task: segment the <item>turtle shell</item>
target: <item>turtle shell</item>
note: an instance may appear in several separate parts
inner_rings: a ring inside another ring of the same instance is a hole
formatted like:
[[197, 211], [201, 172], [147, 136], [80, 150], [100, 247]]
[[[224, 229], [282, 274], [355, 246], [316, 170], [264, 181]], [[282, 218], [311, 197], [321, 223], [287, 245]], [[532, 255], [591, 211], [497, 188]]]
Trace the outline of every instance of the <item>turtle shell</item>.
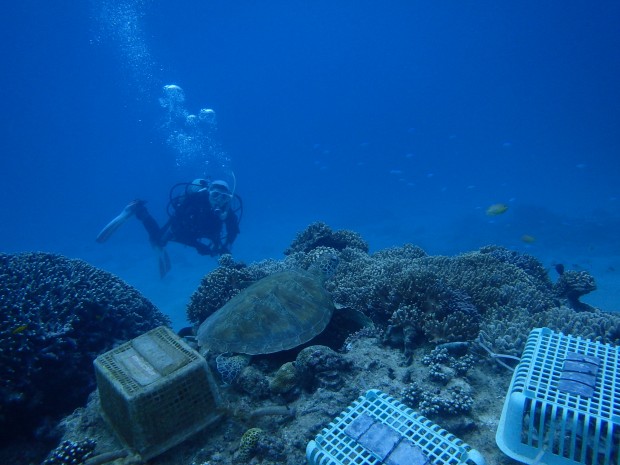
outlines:
[[220, 353], [229, 352], [242, 353], [251, 355], [272, 353], [293, 348], [308, 341], [324, 330], [330, 320], [334, 309], [334, 305], [330, 295], [323, 286], [323, 279], [315, 274], [301, 270], [287, 270], [270, 275], [256, 282], [235, 296], [221, 308], [207, 318], [201, 325], [196, 338], [201, 346]]

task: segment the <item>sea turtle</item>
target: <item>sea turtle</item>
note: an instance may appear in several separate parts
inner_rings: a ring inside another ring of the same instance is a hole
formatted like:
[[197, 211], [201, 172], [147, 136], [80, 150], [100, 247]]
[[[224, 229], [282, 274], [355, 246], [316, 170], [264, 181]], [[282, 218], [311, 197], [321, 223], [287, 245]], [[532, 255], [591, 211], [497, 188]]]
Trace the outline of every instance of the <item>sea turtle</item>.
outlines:
[[323, 285], [326, 279], [333, 274], [338, 258], [334, 255], [329, 254], [320, 260], [308, 270], [292, 269], [275, 273], [256, 282], [235, 296], [222, 307], [206, 319], [198, 329], [197, 339], [200, 346], [219, 353], [232, 352], [252, 355], [272, 353], [293, 348], [308, 341], [323, 331], [331, 319], [334, 308], [334, 304], [330, 295]]

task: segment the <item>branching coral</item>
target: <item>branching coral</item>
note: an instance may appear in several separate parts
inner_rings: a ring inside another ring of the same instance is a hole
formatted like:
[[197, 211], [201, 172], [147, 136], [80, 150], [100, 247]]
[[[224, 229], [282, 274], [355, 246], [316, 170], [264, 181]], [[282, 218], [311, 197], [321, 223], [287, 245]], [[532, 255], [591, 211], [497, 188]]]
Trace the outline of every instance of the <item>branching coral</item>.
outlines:
[[358, 233], [347, 230], [342, 230], [334, 231], [327, 225], [321, 222], [317, 222], [310, 225], [303, 231], [299, 233], [284, 254], [289, 255], [298, 252], [306, 253], [318, 247], [329, 247], [338, 250], [342, 250], [346, 248], [353, 248], [367, 253], [369, 249], [368, 243], [362, 239]]
[[594, 278], [586, 271], [565, 271], [560, 276], [554, 287], [555, 292], [559, 298], [565, 299], [574, 310], [583, 311], [592, 309], [589, 305], [582, 303], [579, 299], [583, 296], [597, 289]]
[[[552, 325], [558, 330], [578, 333], [598, 340], [617, 341], [620, 336], [620, 326], [613, 317], [596, 313], [591, 307], [582, 320], [569, 308], [560, 311], [557, 307], [558, 299], [578, 301], [579, 296], [594, 289], [593, 279], [586, 273], [565, 273], [554, 287], [537, 258], [496, 246], [486, 246], [477, 251], [454, 256], [429, 256], [420, 248], [410, 244], [386, 249], [369, 255], [367, 249], [349, 242], [344, 247], [332, 241], [335, 233], [324, 223], [314, 223], [299, 234], [287, 252], [288, 256], [284, 261], [250, 265], [241, 272], [249, 279], [261, 277], [277, 269], [295, 267], [308, 268], [318, 255], [327, 252], [339, 255], [340, 261], [334, 277], [325, 284], [336, 304], [364, 313], [384, 333], [383, 341], [402, 348], [407, 356], [411, 355], [417, 346], [426, 342], [474, 341], [482, 330], [488, 335], [489, 347], [497, 353], [519, 356], [530, 330], [540, 325]], [[203, 282], [210, 284], [208, 309], [216, 308], [238, 290], [228, 275], [232, 266], [228, 264]]]
[[202, 278], [200, 285], [192, 295], [187, 308], [187, 317], [189, 321], [195, 324], [200, 324], [210, 315], [226, 303], [227, 301], [246, 287], [251, 284], [252, 279], [246, 267], [229, 260], [224, 261], [220, 259], [220, 265]]

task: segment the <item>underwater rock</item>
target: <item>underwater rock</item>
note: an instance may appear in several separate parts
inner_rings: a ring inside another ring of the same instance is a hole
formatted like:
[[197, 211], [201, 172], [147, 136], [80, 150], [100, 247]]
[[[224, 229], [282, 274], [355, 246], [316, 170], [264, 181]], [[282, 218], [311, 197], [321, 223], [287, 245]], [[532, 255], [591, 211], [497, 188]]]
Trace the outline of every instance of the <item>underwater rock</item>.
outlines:
[[315, 345], [303, 349], [297, 356], [295, 363], [300, 379], [301, 384], [306, 388], [312, 391], [320, 387], [325, 389], [336, 390], [340, 388], [344, 382], [341, 373], [351, 369], [352, 363], [339, 354], [326, 346]]
[[43, 422], [48, 423], [81, 405], [96, 385], [92, 364], [96, 356], [123, 342], [161, 325], [169, 325], [169, 319], [137, 291], [117, 277], [83, 262], [58, 255], [38, 253], [0, 254], [0, 365], [4, 368], [0, 383], [0, 430], [4, 431], [3, 440], [15, 435], [32, 433]]
[[242, 391], [254, 398], [261, 399], [269, 396], [269, 382], [265, 375], [258, 369], [252, 366], [246, 366], [237, 377], [235, 382], [235, 386]]
[[292, 390], [298, 385], [299, 377], [294, 362], [285, 362], [277, 371], [269, 383], [269, 387], [272, 392], [276, 394], [285, 394]]
[[254, 449], [255, 451], [255, 456], [261, 458], [264, 463], [269, 463], [278, 464], [283, 463], [287, 458], [284, 441], [279, 437], [272, 434], [263, 434], [259, 439]]

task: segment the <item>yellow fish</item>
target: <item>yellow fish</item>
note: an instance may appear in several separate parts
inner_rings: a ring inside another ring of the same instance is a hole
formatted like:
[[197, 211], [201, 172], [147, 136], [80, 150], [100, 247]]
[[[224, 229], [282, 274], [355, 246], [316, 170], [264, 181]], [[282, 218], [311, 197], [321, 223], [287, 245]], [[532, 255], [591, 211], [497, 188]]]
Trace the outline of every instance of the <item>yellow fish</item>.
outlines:
[[526, 243], [530, 244], [535, 242], [536, 240], [537, 239], [533, 236], [526, 234], [525, 234], [521, 236], [521, 240], [525, 243]]
[[492, 205], [488, 207], [486, 211], [486, 215], [491, 216], [496, 216], [504, 213], [508, 210], [508, 206], [505, 204], [501, 203], [497, 203]]
[[28, 324], [24, 324], [19, 326], [12, 331], [13, 334], [17, 334], [21, 333], [27, 329], [28, 328]]

